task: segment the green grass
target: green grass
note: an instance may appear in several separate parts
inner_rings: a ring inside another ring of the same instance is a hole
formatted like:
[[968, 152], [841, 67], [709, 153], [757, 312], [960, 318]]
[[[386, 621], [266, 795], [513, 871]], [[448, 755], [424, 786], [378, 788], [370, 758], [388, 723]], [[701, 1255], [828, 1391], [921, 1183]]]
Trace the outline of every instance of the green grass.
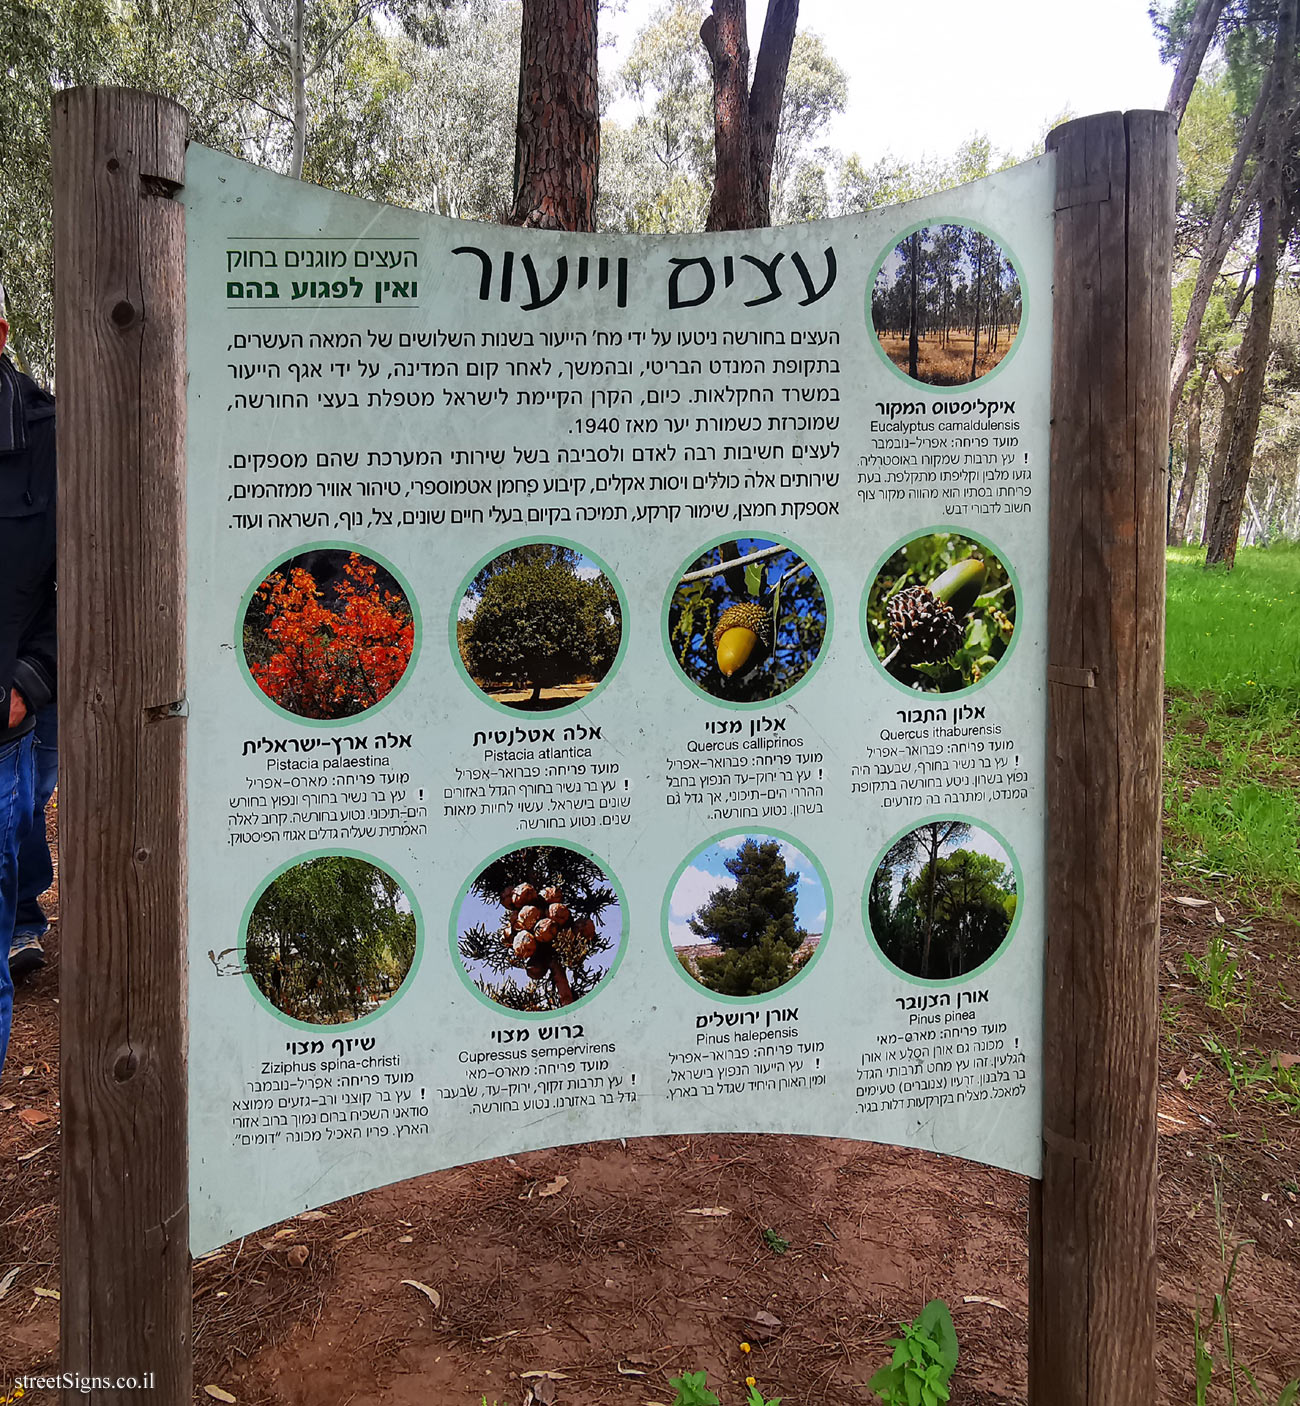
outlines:
[[1200, 553], [1188, 548], [1169, 551], [1166, 671], [1169, 706], [1166, 733], [1165, 803], [1166, 849], [1174, 864], [1220, 879], [1240, 897], [1270, 909], [1300, 901], [1300, 546], [1241, 550], [1232, 573], [1203, 570]]

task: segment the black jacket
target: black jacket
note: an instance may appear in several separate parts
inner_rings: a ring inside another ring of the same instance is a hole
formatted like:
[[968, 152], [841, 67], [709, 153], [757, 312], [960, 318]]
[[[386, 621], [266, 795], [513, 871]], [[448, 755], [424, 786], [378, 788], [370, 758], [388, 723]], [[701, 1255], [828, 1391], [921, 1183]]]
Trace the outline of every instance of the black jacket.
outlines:
[[[54, 399], [7, 362], [0, 369], [0, 747], [33, 728], [35, 712], [55, 698], [57, 665], [55, 579], [55, 509], [56, 475]], [[7, 728], [11, 691], [16, 687], [27, 703], [27, 715], [14, 729]]]

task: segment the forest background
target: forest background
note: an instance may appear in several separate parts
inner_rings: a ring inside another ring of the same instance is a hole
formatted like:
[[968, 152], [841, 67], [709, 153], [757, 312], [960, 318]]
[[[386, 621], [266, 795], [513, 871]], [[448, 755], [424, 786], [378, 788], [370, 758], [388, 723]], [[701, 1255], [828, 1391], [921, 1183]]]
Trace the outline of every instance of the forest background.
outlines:
[[[775, 130], [754, 182], [761, 208], [735, 224], [801, 221], [892, 204], [974, 179], [1040, 152], [1046, 131], [1069, 112], [1043, 113], [1039, 135], [1024, 150], [999, 150], [977, 129], [939, 156], [894, 157], [890, 130], [863, 132], [858, 151], [835, 144], [850, 97], [848, 74], [826, 42], [798, 21], [798, 0], [772, 0], [781, 43], [746, 45], [742, 0], [673, 0], [629, 14], [626, 0], [189, 0], [12, 0], [0, 18], [0, 51], [6, 76], [5, 142], [0, 153], [0, 276], [9, 293], [13, 353], [39, 380], [54, 382], [49, 132], [50, 92], [73, 83], [117, 83], [167, 93], [191, 111], [193, 138], [261, 165], [359, 196], [468, 218], [528, 223], [527, 165], [536, 163], [539, 110], [526, 91], [542, 84], [547, 26], [568, 36], [548, 53], [559, 71], [582, 66], [571, 35], [574, 15], [592, 31], [595, 72], [567, 154], [590, 192], [581, 226], [624, 232], [680, 232], [727, 225], [717, 214], [734, 161], [714, 157], [741, 119], [753, 118], [756, 150], [762, 147], [763, 101], [774, 102]], [[1210, 561], [1230, 564], [1236, 545], [1300, 537], [1300, 291], [1297, 287], [1298, 150], [1296, 0], [1172, 0], [1152, 12], [1153, 31], [1174, 77], [1167, 105], [1180, 120], [1169, 541], [1207, 544]], [[979, 106], [954, 93], [951, 131], [979, 121]]]

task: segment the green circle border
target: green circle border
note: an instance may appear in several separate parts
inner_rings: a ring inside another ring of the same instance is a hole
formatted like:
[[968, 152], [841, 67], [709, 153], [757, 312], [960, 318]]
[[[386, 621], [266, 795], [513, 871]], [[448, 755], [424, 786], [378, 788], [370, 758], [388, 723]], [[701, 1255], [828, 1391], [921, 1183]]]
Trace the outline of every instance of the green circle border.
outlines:
[[[677, 584], [670, 584], [660, 613], [661, 639], [673, 673], [694, 696], [729, 710], [747, 712], [779, 706], [786, 702], [815, 675], [828, 653], [834, 630], [834, 610], [825, 572], [807, 551], [784, 535], [760, 531], [753, 536], [781, 545], [803, 557], [814, 568], [826, 608], [826, 622], [822, 645], [815, 660], [802, 677], [777, 696], [762, 700], [742, 702], [717, 698], [686, 676], [672, 649], [669, 628], [669, 615]], [[732, 541], [749, 533], [731, 532], [714, 538], [692, 552], [673, 573], [672, 582], [679, 583], [682, 574], [702, 555], [725, 541]]]
[[[578, 1010], [600, 996], [616, 974], [628, 950], [631, 921], [629, 907], [624, 886], [601, 856], [584, 846], [569, 840], [556, 837], [533, 837], [527, 844], [514, 843], [498, 849], [477, 864], [474, 870], [459, 886], [449, 919], [449, 946], [453, 966], [464, 987], [479, 1003], [499, 1016], [530, 1021], [562, 1020], [567, 1013]], [[569, 849], [584, 856], [599, 866], [618, 896], [623, 920], [619, 949], [607, 973], [593, 990], [570, 1006], [549, 1011], [531, 1012], [518, 1011], [495, 1002], [479, 989], [465, 969], [458, 950], [458, 926], [459, 914], [473, 880], [486, 867], [497, 859], [521, 849], [537, 847], [542, 845]]]
[[[910, 225], [894, 237], [892, 242], [881, 254], [872, 267], [865, 289], [865, 316], [866, 326], [877, 354], [893, 374], [909, 387], [936, 395], [960, 394], [967, 388], [982, 387], [991, 382], [1013, 358], [1021, 346], [1030, 315], [1030, 297], [1022, 261], [1002, 236], [979, 222], [960, 216], [945, 219], [937, 216]], [[874, 325], [871, 306], [874, 283], [883, 264], [901, 241], [916, 231], [943, 224], [959, 224], [993, 239], [1014, 265], [1022, 292], [1022, 316], [1017, 336], [995, 368], [974, 380], [961, 383], [956, 386], [932, 386], [911, 377], [897, 367], [884, 351]]]
[[[954, 986], [967, 982], [989, 970], [1010, 950], [1023, 915], [1024, 879], [1019, 860], [1013, 848], [1001, 833], [986, 821], [960, 812], [941, 812], [927, 816], [899, 830], [880, 848], [868, 873], [861, 897], [861, 919], [868, 944], [883, 966], [892, 974], [910, 984], [929, 989]], [[885, 955], [872, 930], [869, 917], [869, 894], [872, 881], [889, 849], [899, 838], [926, 823], [945, 820], [959, 820], [970, 824], [992, 836], [1001, 846], [1009, 859], [1015, 875], [1017, 887], [1017, 910], [1004, 938], [995, 953], [978, 967], [957, 977], [941, 979], [927, 979], [911, 975], [897, 966]]]
[[516, 547], [535, 545], [554, 545], [568, 548], [595, 562], [613, 586], [620, 605], [622, 618], [619, 645], [612, 663], [604, 678], [584, 697], [560, 708], [546, 710], [546, 716], [559, 718], [571, 715], [589, 704], [617, 676], [627, 651], [631, 622], [627, 597], [621, 582], [604, 558], [584, 545], [565, 538], [535, 536], [516, 539], [496, 547], [487, 555], [482, 557], [463, 579], [454, 596], [449, 624], [449, 650], [458, 674], [474, 696], [498, 712], [517, 720], [522, 716], [535, 717], [539, 714], [492, 700], [470, 677], [461, 658], [456, 633], [458, 608], [475, 576], [487, 564]]
[[[375, 1022], [406, 994], [413, 984], [424, 954], [426, 930], [421, 908], [408, 881], [389, 864], [366, 852], [349, 849], [320, 849], [298, 854], [278, 866], [259, 884], [245, 907], [240, 923], [238, 951], [245, 982], [260, 1005], [279, 1020], [297, 1030], [324, 1031], [339, 1029], [353, 1030]], [[416, 923], [416, 949], [410, 966], [396, 993], [377, 1010], [354, 1021], [326, 1024], [299, 1020], [282, 1011], [269, 1000], [247, 970], [246, 954], [247, 930], [255, 906], [269, 886], [281, 875], [300, 864], [322, 857], [343, 857], [360, 859], [382, 870], [399, 883], [411, 906]]]
[[[386, 558], [369, 548], [353, 542], [330, 540], [307, 543], [278, 554], [243, 594], [235, 622], [235, 650], [242, 676], [257, 698], [277, 716], [308, 727], [343, 727], [355, 725], [359, 719], [372, 717], [391, 702], [402, 690], [413, 673], [420, 654], [423, 637], [422, 615], [416, 595], [405, 575]], [[259, 686], [251, 674], [243, 649], [243, 623], [254, 593], [270, 573], [292, 557], [314, 550], [339, 550], [363, 556], [388, 570], [402, 587], [411, 609], [414, 629], [412, 652], [402, 676], [383, 699], [360, 712], [339, 719], [312, 719], [303, 717], [276, 704]]]
[[[898, 539], [879, 557], [868, 576], [859, 603], [858, 624], [865, 650], [876, 669], [892, 686], [911, 698], [956, 699], [968, 697], [987, 686], [1002, 667], [1011, 659], [1021, 634], [1019, 615], [1024, 598], [1018, 574], [1006, 553], [988, 538], [960, 527], [946, 527], [939, 525], [910, 532]], [[1011, 641], [1003, 655], [985, 677], [967, 687], [947, 692], [926, 692], [913, 689], [891, 675], [875, 653], [866, 619], [866, 611], [872, 587], [884, 565], [895, 552], [914, 540], [931, 535], [958, 535], [982, 546], [995, 555], [1006, 570], [1015, 594], [1017, 606], [1017, 622]]]
[[821, 941], [809, 959], [795, 976], [774, 991], [754, 996], [738, 997], [712, 991], [685, 971], [671, 943], [669, 924], [671, 899], [677, 883], [691, 862], [706, 849], [733, 835], [754, 836], [748, 831], [731, 828], [718, 833], [694, 847], [673, 873], [665, 892], [661, 907], [661, 935], [672, 966], [684, 982], [697, 994], [722, 1004], [742, 1007], [779, 998], [799, 984], [819, 961], [828, 943], [833, 921], [833, 894], [827, 873], [821, 861], [806, 844], [786, 832], [772, 828], [761, 831], [764, 836], [785, 841], [811, 860], [821, 880], [826, 900], [826, 916]]

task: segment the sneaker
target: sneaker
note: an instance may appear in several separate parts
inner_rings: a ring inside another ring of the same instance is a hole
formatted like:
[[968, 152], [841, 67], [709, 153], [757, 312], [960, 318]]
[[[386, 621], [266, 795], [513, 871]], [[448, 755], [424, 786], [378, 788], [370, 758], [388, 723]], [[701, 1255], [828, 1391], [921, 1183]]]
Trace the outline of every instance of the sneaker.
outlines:
[[46, 963], [40, 938], [33, 934], [15, 934], [10, 947], [9, 956], [9, 967], [12, 980], [16, 982], [36, 971]]

